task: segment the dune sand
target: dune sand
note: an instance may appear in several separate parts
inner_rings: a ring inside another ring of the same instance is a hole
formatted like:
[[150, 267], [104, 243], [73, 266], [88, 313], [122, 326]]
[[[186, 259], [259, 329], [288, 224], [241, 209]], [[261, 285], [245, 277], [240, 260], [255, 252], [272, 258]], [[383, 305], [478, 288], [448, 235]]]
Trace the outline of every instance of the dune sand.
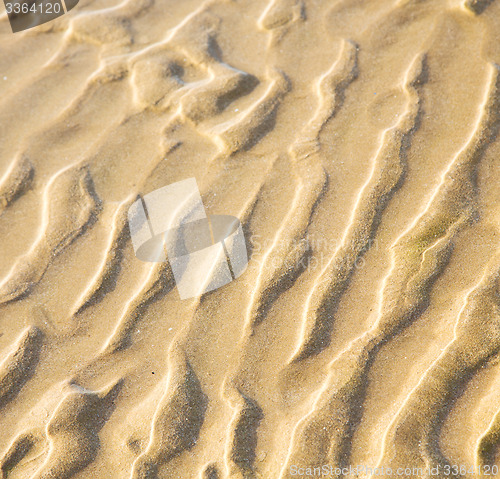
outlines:
[[[126, 478], [274, 478], [312, 477], [313, 467], [329, 466], [329, 477], [371, 477], [368, 468], [421, 468], [399, 477], [460, 477], [448, 468], [466, 466], [467, 477], [500, 477], [500, 247], [500, 0], [82, 0], [70, 13], [36, 28], [13, 34], [3, 9], [0, 20], [0, 476], [7, 479]], [[195, 178], [208, 213], [234, 215], [242, 222], [250, 260], [243, 276], [203, 296], [181, 301], [168, 263], [144, 263], [134, 256], [126, 211], [139, 195], [187, 178]]]

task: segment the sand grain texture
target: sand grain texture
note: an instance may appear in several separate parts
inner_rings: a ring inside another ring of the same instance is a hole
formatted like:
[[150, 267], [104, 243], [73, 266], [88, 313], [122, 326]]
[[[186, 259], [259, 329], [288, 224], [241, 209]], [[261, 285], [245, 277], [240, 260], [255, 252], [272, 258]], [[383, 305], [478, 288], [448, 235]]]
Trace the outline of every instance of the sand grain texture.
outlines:
[[[500, 478], [500, 85], [500, 0], [141, 0], [80, 0], [78, 6], [55, 21], [12, 35], [5, 11], [0, 11], [0, 419], [0, 478], [5, 479], [119, 478], [284, 479], [303, 477], [294, 468], [337, 467], [420, 468], [419, 473], [397, 477]], [[127, 220], [128, 208], [140, 197], [168, 184], [195, 177], [208, 215], [232, 214], [241, 220], [250, 260], [245, 272], [229, 284], [195, 299], [180, 300], [169, 263], [145, 263], [135, 258]], [[467, 474], [444, 472], [454, 465], [466, 465]], [[372, 478], [365, 469], [353, 477]], [[347, 478], [353, 475], [337, 473], [327, 477]]]

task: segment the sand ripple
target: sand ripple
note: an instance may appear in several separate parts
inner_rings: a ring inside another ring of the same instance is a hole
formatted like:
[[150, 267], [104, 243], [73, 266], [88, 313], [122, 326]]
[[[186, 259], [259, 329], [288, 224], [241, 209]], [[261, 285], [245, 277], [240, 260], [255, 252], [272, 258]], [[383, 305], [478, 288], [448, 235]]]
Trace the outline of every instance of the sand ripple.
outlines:
[[[348, 466], [442, 468], [439, 477], [481, 477], [479, 469], [500, 465], [500, 361], [500, 179], [498, 134], [500, 127], [500, 2], [496, 0], [343, 0], [319, 3], [309, 0], [166, 0], [81, 0], [77, 8], [53, 22], [12, 35], [5, 13], [0, 15], [0, 83], [4, 89], [0, 109], [0, 478], [65, 479], [73, 477], [245, 479], [298, 477], [292, 467]], [[180, 301], [169, 264], [141, 263], [134, 255], [127, 223], [127, 209], [139, 196], [188, 177], [196, 177], [207, 211], [238, 216], [244, 229], [250, 260], [247, 270], [237, 280], [202, 297]], [[446, 476], [444, 466], [466, 465], [471, 474]]]

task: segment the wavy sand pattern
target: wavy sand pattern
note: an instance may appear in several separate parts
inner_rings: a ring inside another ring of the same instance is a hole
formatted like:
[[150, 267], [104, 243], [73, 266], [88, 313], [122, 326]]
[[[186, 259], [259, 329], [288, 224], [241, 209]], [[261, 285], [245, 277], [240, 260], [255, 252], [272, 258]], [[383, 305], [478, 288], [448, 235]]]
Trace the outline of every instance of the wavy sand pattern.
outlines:
[[[334, 478], [372, 478], [366, 469], [350, 475], [349, 466], [417, 470], [398, 477], [500, 478], [500, 0], [162, 0], [82, 0], [70, 13], [34, 29], [12, 35], [5, 12], [0, 12], [0, 302], [0, 479], [116, 478], [285, 479], [296, 477], [322, 477], [314, 469], [328, 464]], [[244, 229], [250, 260], [246, 272], [228, 285], [197, 298], [180, 301], [169, 264], [142, 263], [135, 257], [127, 222], [127, 209], [139, 196], [190, 176], [196, 178], [207, 213], [238, 216]]]

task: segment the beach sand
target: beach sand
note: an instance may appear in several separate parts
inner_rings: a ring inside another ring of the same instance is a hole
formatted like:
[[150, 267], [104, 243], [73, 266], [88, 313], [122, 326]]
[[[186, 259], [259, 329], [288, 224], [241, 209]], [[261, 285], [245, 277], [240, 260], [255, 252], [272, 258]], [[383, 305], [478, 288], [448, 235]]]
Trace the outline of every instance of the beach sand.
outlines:
[[[453, 466], [466, 467], [467, 478], [500, 477], [500, 140], [500, 0], [82, 0], [70, 13], [37, 27], [13, 34], [2, 6], [0, 22], [0, 477], [10, 479], [125, 478], [282, 479], [317, 476], [319, 466], [324, 477], [371, 477], [369, 469], [403, 471], [398, 477], [454, 477]], [[128, 209], [138, 197], [186, 178], [196, 178], [207, 213], [236, 216], [242, 223], [249, 259], [246, 271], [232, 282], [199, 297], [181, 300], [169, 263], [146, 263], [135, 256], [127, 219]]]

